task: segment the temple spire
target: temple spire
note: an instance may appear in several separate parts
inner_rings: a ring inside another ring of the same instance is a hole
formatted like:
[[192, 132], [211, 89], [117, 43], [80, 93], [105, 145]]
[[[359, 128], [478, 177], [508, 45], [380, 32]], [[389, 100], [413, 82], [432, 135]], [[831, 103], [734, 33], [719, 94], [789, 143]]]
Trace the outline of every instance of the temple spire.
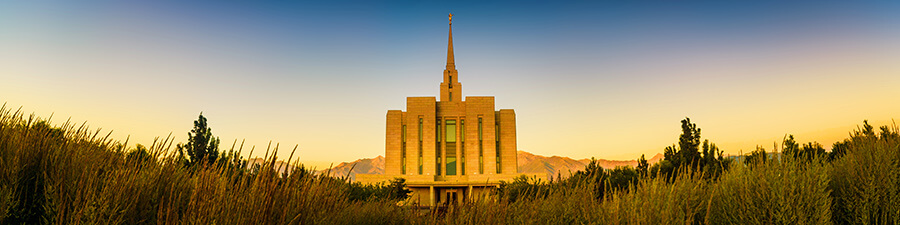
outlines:
[[457, 102], [462, 101], [462, 89], [461, 85], [458, 81], [457, 73], [458, 73], [455, 67], [454, 53], [453, 50], [452, 27], [452, 18], [453, 14], [449, 14], [448, 18], [450, 27], [448, 41], [447, 63], [446, 68], [444, 72], [443, 82], [441, 84], [441, 92], [440, 101], [453, 102]]
[[449, 14], [448, 18], [449, 22], [449, 34], [448, 43], [447, 62], [446, 69], [451, 70], [455, 70], [455, 63], [453, 49], [452, 28], [452, 14]]

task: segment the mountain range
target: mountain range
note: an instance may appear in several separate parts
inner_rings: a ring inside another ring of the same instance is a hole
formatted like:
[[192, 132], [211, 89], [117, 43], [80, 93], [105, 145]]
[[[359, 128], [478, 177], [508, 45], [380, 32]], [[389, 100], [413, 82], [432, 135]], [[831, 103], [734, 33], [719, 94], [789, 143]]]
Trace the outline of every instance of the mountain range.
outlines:
[[[518, 171], [521, 173], [546, 173], [548, 178], [559, 176], [566, 177], [584, 168], [592, 159], [581, 159], [577, 160], [566, 157], [556, 156], [550, 156], [550, 157], [532, 154], [524, 151], [517, 151]], [[348, 176], [355, 181], [356, 174], [384, 174], [384, 156], [379, 156], [374, 158], [365, 158], [350, 162], [341, 163], [330, 169], [321, 170], [320, 172], [328, 173], [332, 176], [341, 177]], [[638, 164], [637, 160], [616, 160], [596, 159], [601, 167], [606, 168], [614, 168], [620, 166], [630, 166], [634, 167]], [[647, 160], [649, 164], [653, 164], [661, 160], [663, 155], [659, 153]]]

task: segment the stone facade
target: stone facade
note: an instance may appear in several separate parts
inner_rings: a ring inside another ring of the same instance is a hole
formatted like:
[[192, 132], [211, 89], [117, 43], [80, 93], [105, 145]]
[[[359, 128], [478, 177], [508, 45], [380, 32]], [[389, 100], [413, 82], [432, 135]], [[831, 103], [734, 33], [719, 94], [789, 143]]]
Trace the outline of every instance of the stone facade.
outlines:
[[516, 123], [514, 110], [510, 109], [495, 111], [494, 96], [469, 96], [463, 99], [462, 86], [458, 79], [453, 52], [452, 29], [451, 25], [448, 43], [447, 64], [443, 74], [443, 81], [440, 85], [440, 98], [430, 97], [408, 97], [406, 111], [396, 110], [388, 110], [386, 118], [385, 164], [385, 175], [356, 175], [359, 181], [368, 183], [383, 182], [396, 177], [403, 177], [413, 192], [409, 202], [425, 206], [432, 206], [462, 201], [473, 198], [487, 196], [490, 189], [497, 187], [501, 180], [509, 180], [520, 175], [517, 170]]

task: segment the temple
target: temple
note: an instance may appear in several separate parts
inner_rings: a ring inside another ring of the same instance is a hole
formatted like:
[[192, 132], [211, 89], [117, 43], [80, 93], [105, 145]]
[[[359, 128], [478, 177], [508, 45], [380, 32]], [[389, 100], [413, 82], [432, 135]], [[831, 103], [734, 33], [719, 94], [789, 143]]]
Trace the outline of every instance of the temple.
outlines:
[[498, 187], [500, 181], [508, 181], [517, 176], [524, 175], [517, 172], [516, 117], [514, 110], [508, 108], [495, 111], [494, 96], [468, 96], [463, 98], [462, 89], [454, 59], [451, 13], [446, 66], [443, 72], [443, 81], [440, 85], [440, 97], [407, 97], [406, 111], [396, 110], [388, 110], [386, 117], [385, 156], [385, 171], [383, 175], [373, 175], [357, 174], [357, 181], [371, 183], [383, 182], [398, 177], [406, 179], [408, 188], [413, 192], [407, 202], [424, 206], [433, 206], [460, 202], [470, 199], [488, 196], [490, 189]]

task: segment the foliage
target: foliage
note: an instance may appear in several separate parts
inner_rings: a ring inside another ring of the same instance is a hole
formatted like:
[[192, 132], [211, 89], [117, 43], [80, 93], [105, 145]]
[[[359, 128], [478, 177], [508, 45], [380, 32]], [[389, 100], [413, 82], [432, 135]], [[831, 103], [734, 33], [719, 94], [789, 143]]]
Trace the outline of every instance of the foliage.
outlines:
[[[500, 184], [496, 200], [481, 198], [432, 210], [398, 205], [409, 193], [402, 178], [383, 184], [365, 185], [314, 173], [294, 162], [290, 173], [278, 173], [273, 152], [263, 163], [251, 164], [239, 157], [242, 147], [232, 148], [207, 166], [185, 167], [177, 152], [168, 150], [171, 138], [158, 139], [148, 146], [120, 143], [105, 137], [98, 131], [68, 123], [55, 127], [45, 121], [0, 106], [0, 224], [469, 224], [836, 224], [898, 224], [900, 217], [900, 146], [899, 128], [884, 126], [878, 132], [865, 121], [863, 126], [835, 145], [841, 147], [823, 155], [821, 145], [811, 142], [802, 145], [784, 144], [797, 152], [796, 157], [772, 157], [760, 146], [740, 163], [727, 166], [714, 144], [699, 141], [699, 128], [687, 125], [692, 135], [683, 135], [690, 144], [672, 147], [673, 158], [651, 165], [640, 163], [638, 167], [601, 168], [595, 160], [569, 178], [546, 181], [522, 176]], [[662, 168], [680, 168], [668, 176], [655, 176]], [[695, 142], [700, 155], [681, 153], [681, 149], [692, 149]], [[711, 168], [720, 168], [720, 174], [712, 176]]]
[[514, 178], [512, 182], [501, 181], [499, 187], [496, 192], [502, 201], [513, 203], [519, 200], [531, 200], [547, 197], [553, 190], [562, 189], [582, 189], [587, 191], [595, 199], [601, 199], [610, 191], [626, 191], [632, 186], [638, 183], [641, 178], [640, 172], [632, 167], [628, 166], [622, 166], [611, 169], [603, 169], [596, 159], [592, 159], [584, 168], [586, 169], [578, 171], [568, 178], [553, 180], [546, 182], [536, 178], [523, 175]]
[[351, 182], [344, 186], [350, 200], [355, 201], [399, 201], [406, 200], [411, 192], [411, 191], [406, 188], [405, 179], [401, 178], [395, 178], [387, 184], [380, 183], [378, 184], [365, 184], [357, 182]]
[[538, 198], [546, 197], [551, 189], [563, 187], [560, 183], [551, 181], [546, 183], [536, 178], [532, 177], [530, 178], [525, 175], [514, 177], [511, 182], [501, 181], [496, 193], [499, 195], [501, 200], [507, 202], [515, 202], [524, 198], [531, 200]]
[[638, 164], [636, 168], [639, 174], [643, 177], [647, 176], [649, 167], [648, 161], [645, 159], [645, 155], [643, 153], [640, 158], [638, 160]]
[[[241, 166], [235, 171], [221, 165], [222, 161], [213, 161], [213, 166], [189, 168], [184, 167], [177, 154], [166, 149], [172, 139], [159, 139], [147, 147], [135, 144], [133, 149], [123, 149], [124, 144], [104, 137], [99, 130], [93, 131], [86, 126], [66, 123], [59, 127], [51, 127], [48, 122], [34, 117], [24, 118], [20, 112], [12, 113], [4, 106], [0, 111], [0, 224], [283, 224], [318, 224], [409, 224], [412, 212], [396, 206], [397, 190], [404, 190], [404, 181], [395, 181], [385, 187], [386, 197], [360, 201], [351, 200], [345, 188], [348, 182], [306, 172], [302, 165], [295, 165], [291, 174], [277, 174], [274, 165], [274, 156], [269, 158], [254, 173]], [[347, 209], [359, 209], [368, 214], [360, 214]]]
[[764, 148], [760, 146], [756, 146], [756, 149], [752, 151], [749, 155], [744, 157], [744, 161], [743, 161], [745, 165], [755, 165], [767, 163], [765, 162], [769, 160], [769, 155]]
[[707, 140], [703, 140], [701, 153], [700, 130], [695, 123], [691, 123], [690, 118], [686, 118], [681, 121], [682, 133], [679, 137], [679, 141], [677, 145], [668, 146], [664, 150], [664, 159], [653, 168], [650, 169], [652, 177], [661, 174], [670, 179], [675, 177], [679, 171], [690, 172], [701, 172], [704, 178], [717, 178], [721, 173], [727, 169], [732, 160], [723, 158], [723, 151], [718, 148], [714, 143], [711, 143]]
[[668, 146], [664, 150], [664, 159], [670, 162], [673, 167], [671, 168], [666, 168], [666, 172], [669, 173], [694, 165], [700, 161], [700, 154], [699, 150], [700, 142], [700, 130], [695, 124], [691, 123], [689, 118], [686, 118], [681, 121], [682, 133], [679, 137], [679, 141], [677, 145]]
[[640, 178], [640, 174], [637, 170], [632, 167], [628, 166], [619, 166], [611, 170], [607, 170], [608, 176], [608, 185], [614, 190], [619, 191], [623, 191], [627, 190], [630, 186], [635, 185]]
[[782, 142], [782, 154], [788, 156], [796, 158], [798, 158], [800, 154], [800, 147], [799, 145], [795, 140], [793, 135], [787, 135], [787, 136]]
[[822, 157], [828, 157], [826, 151], [822, 145], [816, 142], [810, 142], [802, 145], [802, 147], [795, 141], [793, 135], [789, 135], [783, 142], [782, 156], [787, 157], [798, 159], [803, 159], [810, 162], [817, 158]]
[[765, 152], [761, 148], [745, 161], [746, 165], [732, 166], [713, 186], [709, 200], [709, 211], [704, 220], [712, 224], [830, 224], [832, 213], [830, 209], [832, 203], [828, 191], [829, 178], [827, 174], [828, 165], [820, 163], [823, 158], [815, 158], [811, 161], [789, 158], [785, 160], [765, 160]]
[[208, 127], [207, 123], [207, 119], [203, 116], [201, 112], [198, 118], [194, 123], [194, 127], [188, 134], [188, 143], [184, 144], [178, 144], [177, 149], [182, 158], [186, 155], [188, 156], [185, 162], [189, 165], [194, 166], [203, 163], [212, 164], [216, 162], [219, 156], [218, 147], [220, 140], [212, 135], [211, 128]]
[[584, 170], [578, 171], [565, 181], [570, 186], [579, 186], [588, 188], [596, 199], [602, 198], [606, 189], [606, 184], [610, 174], [604, 170], [596, 159], [592, 158], [590, 162], [586, 165]]
[[844, 149], [843, 157], [833, 157], [832, 168], [828, 173], [833, 180], [830, 184], [833, 200], [833, 221], [842, 224], [895, 224], [900, 223], [900, 193], [900, 136], [896, 124], [892, 127], [885, 126], [881, 127], [881, 134], [877, 136], [871, 126], [865, 120], [863, 127], [853, 132], [851, 137], [840, 142]]

